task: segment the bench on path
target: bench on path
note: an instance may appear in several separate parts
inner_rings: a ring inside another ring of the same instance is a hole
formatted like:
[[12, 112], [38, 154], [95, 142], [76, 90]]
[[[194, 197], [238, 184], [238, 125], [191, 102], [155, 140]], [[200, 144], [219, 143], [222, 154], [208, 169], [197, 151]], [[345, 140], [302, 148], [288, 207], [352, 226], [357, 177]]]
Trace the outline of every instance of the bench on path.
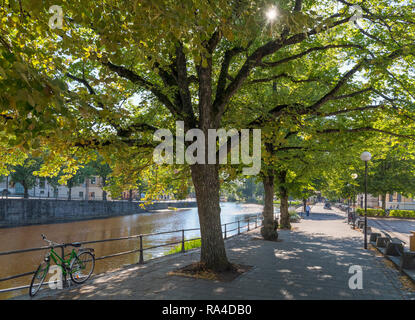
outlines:
[[400, 269], [415, 269], [415, 252], [407, 251], [405, 250], [404, 245], [406, 242], [400, 239], [395, 237], [391, 237], [387, 232], [381, 231], [386, 236], [383, 236], [379, 233], [372, 233], [369, 241], [375, 242], [378, 248], [385, 248], [383, 251], [384, 255], [394, 256], [396, 257], [400, 257], [400, 261], [399, 265]]
[[[353, 224], [354, 227], [357, 223], [357, 228], [363, 231], [364, 231], [365, 223], [364, 219], [361, 219], [361, 217], [358, 217]], [[372, 230], [370, 226], [367, 226], [367, 232], [370, 233], [372, 232]]]
[[376, 246], [383, 248], [385, 248], [385, 250], [384, 254], [394, 256], [402, 256], [404, 251], [404, 246], [403, 246], [405, 242], [398, 238], [390, 236], [387, 232], [383, 231], [382, 231], [385, 236], [383, 237], [378, 234], [375, 236], [376, 240]]

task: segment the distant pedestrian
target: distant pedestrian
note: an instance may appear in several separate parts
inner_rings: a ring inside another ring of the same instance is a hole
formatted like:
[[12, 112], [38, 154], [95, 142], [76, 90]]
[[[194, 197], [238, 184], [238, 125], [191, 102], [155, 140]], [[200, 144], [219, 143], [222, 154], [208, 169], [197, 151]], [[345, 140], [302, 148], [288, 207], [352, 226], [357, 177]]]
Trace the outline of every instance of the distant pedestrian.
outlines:
[[308, 217], [310, 213], [311, 208], [310, 207], [308, 204], [306, 207], [306, 216]]

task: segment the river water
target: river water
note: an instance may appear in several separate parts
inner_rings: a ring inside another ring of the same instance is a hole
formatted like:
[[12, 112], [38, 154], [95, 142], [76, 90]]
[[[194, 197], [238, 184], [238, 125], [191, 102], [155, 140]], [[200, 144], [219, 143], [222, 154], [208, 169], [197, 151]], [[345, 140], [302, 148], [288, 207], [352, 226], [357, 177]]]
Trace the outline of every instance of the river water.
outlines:
[[[160, 211], [149, 213], [143, 213], [117, 217], [53, 224], [38, 225], [0, 229], [0, 252], [38, 247], [47, 245], [41, 238], [42, 232], [49, 239], [59, 243], [64, 243], [80, 241], [89, 241], [143, 234], [156, 233], [177, 230], [199, 228], [197, 207], [184, 210], [172, 211]], [[0, 278], [35, 270], [44, 257], [45, 251], [30, 252], [10, 255], [0, 256]], [[241, 220], [241, 227], [246, 226], [246, 218], [255, 216], [262, 212], [262, 205], [244, 204], [225, 202], [221, 204], [221, 220], [222, 224], [233, 222]], [[99, 257], [139, 248], [139, 239], [106, 242], [86, 245], [95, 249], [95, 255]], [[137, 263], [139, 258], [139, 252], [96, 261], [94, 274], [96, 274], [117, 268], [123, 265]], [[181, 232], [176, 233], [152, 236], [143, 238], [143, 248], [169, 243], [181, 241]], [[31, 276], [0, 282], [0, 289], [21, 286], [30, 284]], [[146, 260], [166, 254], [173, 246], [144, 251], [144, 260]], [[17, 295], [26, 294], [28, 289], [11, 292], [0, 293], [0, 299], [6, 299]], [[185, 232], [185, 239], [196, 238], [200, 236], [199, 231]], [[227, 226], [228, 231], [237, 227], [237, 223]], [[228, 232], [228, 236], [236, 233], [237, 231]], [[60, 248], [56, 251], [60, 254]]]

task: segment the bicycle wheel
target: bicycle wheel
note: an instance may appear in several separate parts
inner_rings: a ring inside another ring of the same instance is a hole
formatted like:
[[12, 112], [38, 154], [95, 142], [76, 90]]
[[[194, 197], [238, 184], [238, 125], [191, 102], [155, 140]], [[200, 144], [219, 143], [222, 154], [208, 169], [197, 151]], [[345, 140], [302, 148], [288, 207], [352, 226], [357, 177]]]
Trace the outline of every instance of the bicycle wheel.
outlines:
[[89, 279], [94, 269], [95, 263], [95, 257], [91, 252], [85, 251], [81, 253], [76, 257], [72, 261], [70, 267], [70, 274], [72, 281], [79, 284], [84, 282]]
[[29, 294], [31, 297], [35, 296], [40, 289], [48, 273], [50, 264], [44, 261], [39, 265], [39, 266], [34, 275], [31, 282], [29, 290]]

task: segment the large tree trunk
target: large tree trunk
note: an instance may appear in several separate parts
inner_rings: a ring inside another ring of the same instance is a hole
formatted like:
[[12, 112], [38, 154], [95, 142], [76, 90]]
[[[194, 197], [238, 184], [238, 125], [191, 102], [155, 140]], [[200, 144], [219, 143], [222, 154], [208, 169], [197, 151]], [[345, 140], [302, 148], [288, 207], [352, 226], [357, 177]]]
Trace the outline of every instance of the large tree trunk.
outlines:
[[277, 221], [275, 221], [274, 216], [274, 208], [273, 204], [274, 190], [274, 175], [271, 174], [263, 177], [263, 181], [265, 194], [263, 216], [264, 220], [263, 221], [263, 226], [261, 229], [261, 233], [262, 237], [266, 240], [278, 240], [278, 235], [277, 231], [278, 225]]
[[[106, 201], [107, 199], [107, 193], [104, 189], [102, 195], [103, 197], [103, 201]], [[102, 187], [104, 188], [106, 185], [106, 178], [102, 178]]]
[[23, 184], [24, 190], [24, 198], [27, 198], [25, 199], [29, 198], [28, 187], [24, 185]]
[[303, 198], [303, 212], [306, 212], [307, 200], [308, 199]]
[[288, 199], [288, 193], [286, 188], [282, 186], [280, 186], [279, 190], [280, 200], [281, 198], [280, 211], [280, 228], [283, 229], [291, 229], [290, 218], [288, 208], [289, 208]]
[[279, 221], [281, 230], [282, 229], [291, 229], [290, 218], [288, 210], [289, 207], [288, 202], [288, 191], [286, 187], [285, 186], [286, 180], [286, 176], [287, 172], [285, 171], [281, 171], [278, 176], [279, 186], [280, 208], [280, 221]]
[[219, 204], [219, 196], [220, 186], [217, 165], [199, 164], [195, 164], [191, 166], [192, 178], [196, 194], [201, 236], [201, 262], [208, 268], [217, 271], [223, 271], [229, 269], [231, 265], [228, 260], [226, 254], [222, 232], [220, 214], [221, 210]]
[[381, 196], [382, 208], [384, 210], [386, 210], [386, 194], [382, 194]]

